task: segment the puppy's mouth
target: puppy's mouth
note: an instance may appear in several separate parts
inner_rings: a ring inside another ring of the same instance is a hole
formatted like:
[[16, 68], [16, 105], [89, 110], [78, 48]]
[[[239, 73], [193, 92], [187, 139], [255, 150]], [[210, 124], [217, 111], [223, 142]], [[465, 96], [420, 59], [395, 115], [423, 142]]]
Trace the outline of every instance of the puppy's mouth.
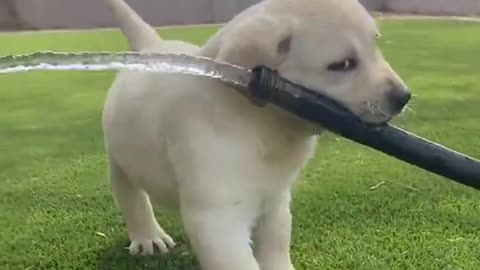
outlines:
[[408, 109], [408, 104], [411, 98], [411, 94], [408, 90], [407, 87], [402, 84], [401, 86], [394, 85], [390, 91], [382, 98], [382, 103], [377, 100], [370, 100], [363, 106], [367, 108], [369, 113], [379, 121], [388, 122], [392, 120], [395, 117], [401, 114], [404, 110]]
[[348, 121], [359, 121], [364, 123], [367, 125], [376, 125], [374, 126], [385, 124], [389, 122], [394, 118], [395, 114], [387, 112], [380, 106], [379, 102], [369, 101], [363, 102], [361, 106], [356, 108], [356, 110], [344, 102], [319, 91], [315, 91], [309, 88], [305, 88], [303, 89], [310, 97], [314, 96], [314, 99], [317, 99], [318, 103], [328, 107], [330, 111], [335, 112], [339, 118], [343, 118]]
[[385, 124], [392, 121], [394, 119], [399, 116], [409, 108], [407, 103], [400, 107], [392, 108], [391, 106], [387, 106], [387, 109], [383, 106], [376, 100], [368, 100], [370, 101], [363, 102], [360, 111], [357, 115], [365, 122], [369, 124], [373, 124], [378, 125]]
[[[391, 105], [387, 110], [381, 105], [385, 103], [378, 100], [370, 100], [359, 103], [353, 104], [346, 101], [330, 95], [328, 93], [325, 89], [311, 88], [304, 84], [291, 79], [285, 78], [295, 85], [299, 86], [296, 91], [296, 95], [302, 96], [301, 92], [305, 93], [303, 98], [311, 99], [318, 106], [323, 107], [332, 114], [336, 114], [335, 119], [343, 119], [348, 122], [349, 121], [361, 122], [367, 125], [377, 126], [385, 124], [389, 122], [397, 115], [401, 112], [403, 108], [400, 108], [397, 112]], [[285, 77], [280, 74], [280, 76]]]
[[375, 100], [369, 100], [364, 103], [361, 118], [366, 122], [370, 124], [382, 124], [390, 122], [394, 117], [395, 115], [389, 112], [379, 104], [379, 102]]

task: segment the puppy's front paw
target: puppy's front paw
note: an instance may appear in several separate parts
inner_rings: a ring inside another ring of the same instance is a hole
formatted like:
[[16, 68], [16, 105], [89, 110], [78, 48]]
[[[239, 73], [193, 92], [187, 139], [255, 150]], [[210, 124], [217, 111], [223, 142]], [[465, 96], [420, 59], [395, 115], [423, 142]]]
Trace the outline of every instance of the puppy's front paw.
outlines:
[[129, 249], [130, 254], [135, 255], [143, 255], [141, 256], [153, 255], [155, 254], [155, 250], [158, 250], [162, 254], [166, 254], [171, 249], [175, 246], [175, 242], [173, 240], [168, 234], [164, 233], [157, 233], [157, 235], [148, 239], [136, 239], [132, 237], [131, 242]]

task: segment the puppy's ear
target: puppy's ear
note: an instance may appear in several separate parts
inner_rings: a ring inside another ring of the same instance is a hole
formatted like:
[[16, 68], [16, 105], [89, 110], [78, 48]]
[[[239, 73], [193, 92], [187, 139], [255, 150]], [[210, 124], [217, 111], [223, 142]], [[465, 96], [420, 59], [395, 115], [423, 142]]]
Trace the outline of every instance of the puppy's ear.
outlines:
[[288, 23], [271, 17], [263, 16], [259, 16], [246, 19], [233, 26], [230, 30], [225, 32], [222, 37], [216, 58], [220, 61], [226, 62], [240, 66], [250, 68], [256, 65], [264, 65], [274, 69], [285, 61], [290, 51], [292, 39], [292, 30]]

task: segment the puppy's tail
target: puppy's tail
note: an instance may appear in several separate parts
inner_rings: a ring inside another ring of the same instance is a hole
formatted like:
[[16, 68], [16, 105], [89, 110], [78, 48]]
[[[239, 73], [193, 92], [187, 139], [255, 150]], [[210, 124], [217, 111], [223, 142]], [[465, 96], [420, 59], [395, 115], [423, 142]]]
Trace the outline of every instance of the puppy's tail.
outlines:
[[119, 25], [122, 32], [126, 38], [129, 44], [130, 50], [134, 51], [138, 51], [149, 48], [153, 46], [162, 40], [154, 29], [141, 18], [124, 0], [105, 0], [109, 7], [112, 11], [115, 19]]

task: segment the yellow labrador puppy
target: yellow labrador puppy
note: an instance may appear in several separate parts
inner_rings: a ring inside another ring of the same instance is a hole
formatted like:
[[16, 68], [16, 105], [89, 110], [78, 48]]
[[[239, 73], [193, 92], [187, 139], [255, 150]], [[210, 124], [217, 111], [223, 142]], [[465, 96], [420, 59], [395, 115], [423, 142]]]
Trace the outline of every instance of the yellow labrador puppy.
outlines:
[[[291, 187], [299, 172], [314, 152], [316, 128], [274, 107], [258, 108], [234, 91], [215, 81], [181, 75], [129, 71], [119, 73], [108, 94], [104, 110], [104, 130], [110, 166], [113, 192], [127, 226], [131, 244], [129, 249], [132, 254], [153, 254], [156, 249], [165, 254], [175, 243], [154, 218], [151, 202], [172, 208], [178, 208], [191, 245], [204, 270], [294, 270], [289, 255], [291, 227], [291, 216], [289, 208]], [[132, 50], [183, 53], [204, 56], [246, 67], [262, 64], [278, 70], [281, 75], [293, 81], [320, 91], [342, 103], [367, 122], [386, 122], [399, 113], [409, 100], [410, 95], [401, 80], [384, 59], [376, 46], [377, 27], [374, 20], [357, 0], [266, 0], [244, 11], [228, 23], [202, 47], [178, 41], [165, 41], [121, 0], [107, 0], [128, 40]]]

